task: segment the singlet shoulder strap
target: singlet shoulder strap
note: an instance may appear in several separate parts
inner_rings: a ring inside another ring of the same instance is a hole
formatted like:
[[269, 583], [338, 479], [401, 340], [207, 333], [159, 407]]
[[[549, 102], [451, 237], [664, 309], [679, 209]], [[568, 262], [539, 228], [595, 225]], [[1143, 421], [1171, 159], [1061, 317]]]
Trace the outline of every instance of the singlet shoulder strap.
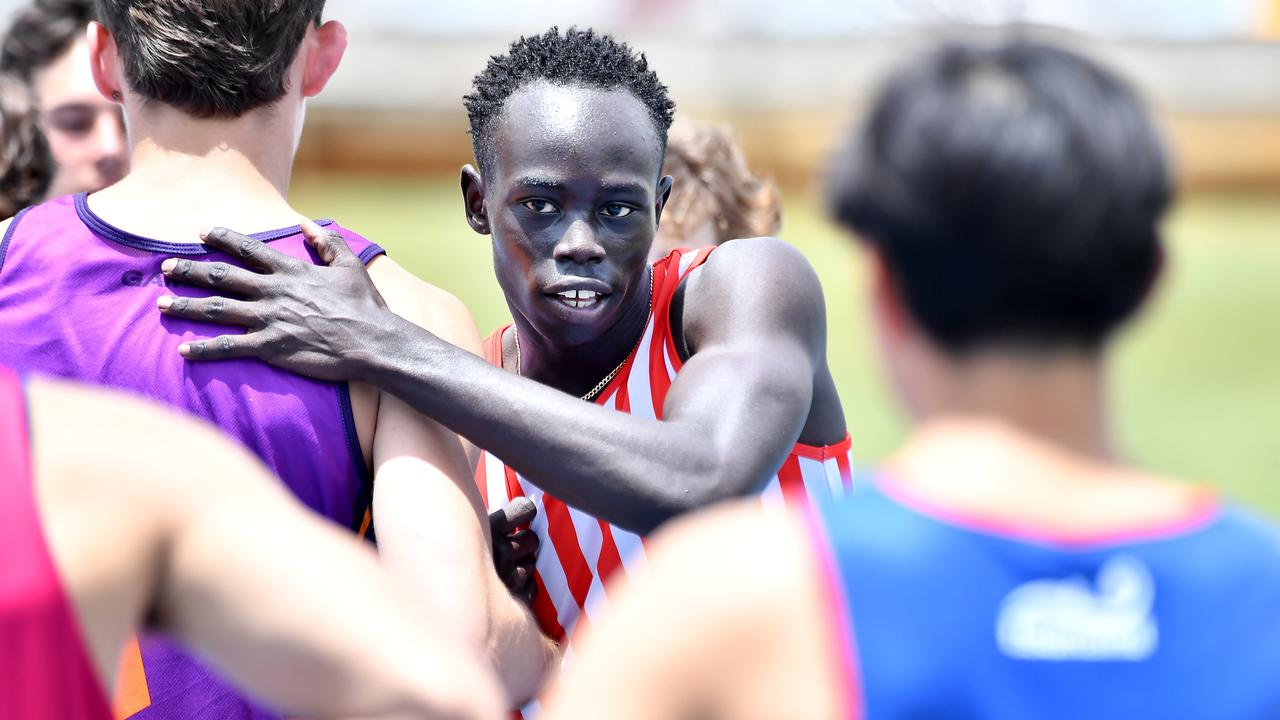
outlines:
[[511, 324], [507, 324], [500, 327], [484, 340], [482, 344], [485, 358], [487, 362], [496, 367], [501, 368], [504, 366], [503, 359], [503, 338], [507, 329], [511, 327]]
[[717, 246], [709, 246], [696, 250], [677, 250], [653, 264], [654, 280], [653, 317], [655, 347], [665, 347], [674, 367], [678, 371], [682, 365], [674, 340], [670, 316], [673, 299], [681, 283], [695, 270], [705, 264]]

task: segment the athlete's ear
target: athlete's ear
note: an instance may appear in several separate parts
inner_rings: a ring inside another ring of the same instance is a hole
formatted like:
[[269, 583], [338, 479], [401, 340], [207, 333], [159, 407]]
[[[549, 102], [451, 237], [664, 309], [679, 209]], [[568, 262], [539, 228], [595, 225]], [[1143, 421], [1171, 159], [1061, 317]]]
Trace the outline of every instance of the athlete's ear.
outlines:
[[122, 102], [124, 83], [116, 43], [107, 29], [99, 22], [91, 21], [86, 30], [86, 37], [90, 53], [91, 71], [95, 85], [102, 96], [113, 102]]
[[660, 226], [661, 216], [664, 208], [670, 197], [673, 188], [674, 178], [667, 174], [660, 179], [657, 188], [657, 198], [655, 204], [655, 227]]
[[348, 40], [346, 28], [339, 22], [331, 20], [309, 31], [305, 42], [309, 46], [301, 86], [303, 97], [314, 97], [323, 90], [336, 71], [344, 55]]
[[467, 221], [475, 232], [484, 235], [490, 234], [491, 228], [485, 204], [485, 197], [484, 180], [476, 168], [469, 164], [462, 168], [460, 181]]

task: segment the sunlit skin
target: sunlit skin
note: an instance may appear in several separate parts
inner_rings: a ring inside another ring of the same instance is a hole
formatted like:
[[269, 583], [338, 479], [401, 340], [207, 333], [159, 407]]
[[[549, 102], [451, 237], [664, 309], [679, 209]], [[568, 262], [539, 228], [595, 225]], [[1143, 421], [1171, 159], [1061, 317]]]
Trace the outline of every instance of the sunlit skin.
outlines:
[[[644, 106], [630, 93], [535, 83], [511, 96], [494, 132], [496, 146], [491, 168], [484, 178], [470, 165], [461, 174], [468, 219], [475, 231], [493, 235], [494, 268], [520, 334], [520, 373], [575, 394], [584, 393], [630, 352], [647, 319], [649, 304], [648, 255], [664, 203], [671, 190], [671, 177], [661, 177], [662, 146], [653, 122]], [[559, 293], [574, 291], [596, 292], [595, 300], [568, 300]], [[515, 337], [510, 332], [504, 339], [515, 369]]]
[[[465, 167], [460, 178], [466, 218], [476, 232], [493, 236], [494, 266], [518, 329], [503, 336], [504, 367], [496, 368], [385, 312], [341, 238], [311, 238], [333, 267], [302, 269], [313, 281], [278, 273], [245, 279], [246, 308], [257, 307], [242, 320], [256, 332], [194, 343], [181, 352], [194, 360], [253, 355], [295, 372], [335, 379], [357, 378], [370, 382], [503, 459], [508, 466], [564, 502], [616, 526], [643, 533], [682, 513], [757, 490], [775, 473], [796, 443], [827, 446], [847, 436], [843, 412], [826, 363], [825, 306], [817, 276], [798, 250], [772, 237], [745, 239], [724, 245], [682, 280], [668, 307], [673, 340], [684, 361], [666, 396], [660, 419], [625, 413], [580, 400], [621, 364], [643, 338], [650, 308], [651, 273], [646, 260], [673, 181], [661, 175], [663, 149], [659, 123], [631, 92], [533, 82], [513, 91], [487, 133], [491, 152], [480, 169]], [[236, 233], [207, 239], [236, 252]], [[184, 317], [201, 317], [203, 300], [180, 310]], [[297, 313], [309, 322], [259, 321]], [[188, 281], [207, 285], [202, 267]]]
[[48, 196], [55, 197], [78, 192], [93, 192], [114, 184], [126, 174], [129, 167], [128, 142], [120, 106], [101, 95], [90, 71], [90, 55], [87, 39], [78, 39], [60, 57], [35, 73], [32, 84], [40, 105], [42, 118], [52, 154], [58, 168]]

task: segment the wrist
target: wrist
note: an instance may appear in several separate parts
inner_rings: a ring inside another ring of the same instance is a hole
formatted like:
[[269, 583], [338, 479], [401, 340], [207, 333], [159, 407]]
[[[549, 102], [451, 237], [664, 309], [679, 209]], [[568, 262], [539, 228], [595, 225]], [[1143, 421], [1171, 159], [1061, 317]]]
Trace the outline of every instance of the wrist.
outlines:
[[397, 366], [404, 358], [406, 325], [411, 325], [389, 310], [382, 313], [383, 317], [369, 327], [360, 339], [358, 347], [348, 357], [351, 369], [352, 379], [372, 384], [381, 387], [380, 382], [395, 374]]

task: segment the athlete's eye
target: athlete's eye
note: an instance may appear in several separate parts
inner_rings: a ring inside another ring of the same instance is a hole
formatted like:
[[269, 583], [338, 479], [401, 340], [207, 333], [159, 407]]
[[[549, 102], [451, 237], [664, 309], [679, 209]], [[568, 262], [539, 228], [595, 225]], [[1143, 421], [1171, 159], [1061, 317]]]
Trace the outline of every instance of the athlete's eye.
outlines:
[[606, 216], [612, 218], [621, 218], [626, 217], [634, 212], [634, 208], [621, 203], [608, 203], [601, 209], [601, 213]]
[[522, 204], [534, 213], [543, 214], [550, 214], [557, 211], [556, 206], [549, 201], [541, 199], [532, 199], [523, 202]]

